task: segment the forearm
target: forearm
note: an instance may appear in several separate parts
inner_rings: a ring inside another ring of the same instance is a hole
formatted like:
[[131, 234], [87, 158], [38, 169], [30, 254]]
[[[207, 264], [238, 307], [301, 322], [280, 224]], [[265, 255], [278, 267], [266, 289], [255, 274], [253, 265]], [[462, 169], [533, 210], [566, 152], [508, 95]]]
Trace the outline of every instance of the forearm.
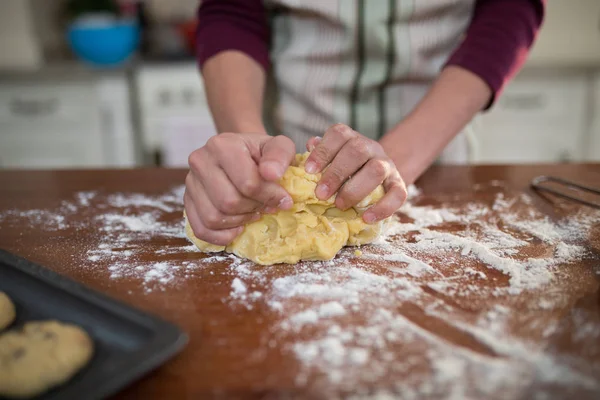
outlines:
[[444, 69], [425, 97], [410, 114], [383, 137], [380, 142], [386, 152], [394, 162], [406, 183], [411, 184], [430, 166], [446, 146], [489, 101], [492, 94], [490, 87], [478, 76], [462, 68], [454, 66], [450, 66]]
[[265, 85], [265, 73], [263, 67], [249, 56], [239, 51], [223, 51], [206, 61], [202, 67], [202, 71], [208, 103], [218, 132], [251, 133], [266, 133], [262, 119], [262, 108]]

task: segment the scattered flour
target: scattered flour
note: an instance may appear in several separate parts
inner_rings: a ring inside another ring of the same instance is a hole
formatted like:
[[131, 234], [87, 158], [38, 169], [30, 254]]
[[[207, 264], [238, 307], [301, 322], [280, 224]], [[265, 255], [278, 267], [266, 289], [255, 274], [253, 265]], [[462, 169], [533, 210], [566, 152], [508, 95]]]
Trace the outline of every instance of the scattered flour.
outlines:
[[[438, 294], [458, 299], [462, 297], [482, 301], [500, 297], [514, 297], [545, 288], [555, 282], [556, 274], [571, 263], [591, 256], [586, 248], [570, 241], [585, 236], [600, 214], [592, 211], [554, 223], [532, 208], [519, 215], [511, 210], [516, 206], [531, 206], [531, 199], [525, 195], [509, 197], [500, 192], [491, 206], [474, 203], [457, 207], [418, 206], [409, 202], [401, 212], [413, 221], [402, 223], [396, 221], [390, 225], [387, 235], [379, 239], [376, 246], [363, 246], [361, 258], [352, 258], [352, 250], [344, 250], [335, 262], [300, 263], [292, 274], [274, 279], [267, 284], [262, 299], [281, 319], [273, 336], [284, 342], [291, 339], [288, 349], [305, 367], [296, 379], [299, 385], [317, 382], [354, 390], [358, 386], [370, 387], [373, 383], [402, 372], [422, 368], [430, 371], [428, 380], [412, 376], [386, 391], [366, 394], [359, 398], [419, 398], [426, 396], [457, 399], [495, 397], [501, 392], [512, 398], [522, 394], [534, 380], [550, 385], [558, 382], [566, 388], [571, 384], [600, 392], [600, 384], [586, 368], [579, 368], [545, 352], [544, 344], [520, 340], [509, 334], [508, 327], [515, 317], [507, 307], [496, 304], [474, 321], [461, 321], [460, 308], [439, 298]], [[398, 311], [404, 305], [416, 307], [415, 313], [429, 316], [448, 325], [450, 330], [475, 338], [482, 350], [474, 350], [451, 341], [440, 332], [432, 332]], [[560, 303], [558, 295], [555, 302], [546, 297], [539, 299], [539, 309], [554, 310]], [[586, 328], [585, 338], [600, 336], [600, 323], [581, 324]], [[536, 240], [548, 249], [541, 254], [531, 254], [530, 244]], [[448, 223], [466, 227], [456, 230], [439, 228]], [[256, 277], [237, 275], [249, 285]], [[413, 345], [415, 354], [407, 358], [405, 349]], [[553, 332], [551, 326], [543, 330], [542, 338]], [[338, 311], [328, 315], [323, 312], [324, 307]], [[310, 332], [309, 340], [301, 340], [304, 332]]]
[[234, 278], [233, 282], [232, 283], [232, 291], [233, 295], [238, 295], [236, 296], [244, 295], [247, 293], [247, 289], [243, 282], [238, 278]]
[[[180, 257], [197, 249], [184, 240], [183, 222], [176, 218], [165, 218], [165, 214], [182, 212], [183, 186], [154, 197], [133, 193], [104, 194], [97, 192], [80, 192], [54, 210], [10, 210], [0, 214], [0, 223], [18, 223], [24, 221], [37, 229], [54, 232], [85, 227], [84, 222], [72, 222], [69, 216], [89, 213], [102, 227], [98, 234], [98, 246], [87, 250], [86, 261], [89, 268], [104, 268], [112, 279], [136, 279], [146, 292], [176, 290], [177, 282], [190, 277], [191, 271], [216, 263], [226, 263], [229, 267], [220, 273], [231, 278], [229, 296], [225, 300], [231, 308], [253, 309], [260, 303], [276, 320], [262, 338], [265, 349], [275, 347], [297, 359], [301, 363], [296, 384], [354, 390], [363, 387], [367, 391], [356, 398], [496, 398], [500, 392], [507, 398], [519, 397], [532, 381], [568, 387], [572, 385], [600, 391], [600, 384], [584, 361], [570, 363], [546, 352], [544, 341], [530, 342], [510, 333], [514, 317], [511, 308], [495, 302], [545, 290], [531, 306], [537, 313], [550, 312], [565, 303], [565, 296], [554, 293], [558, 274], [566, 272], [573, 261], [595, 257], [580, 241], [600, 219], [600, 212], [585, 211], [555, 223], [535, 209], [528, 195], [508, 195], [497, 181], [492, 185], [498, 192], [492, 202], [454, 203], [438, 205], [418, 205], [422, 194], [414, 187], [409, 187], [409, 202], [401, 209], [402, 218], [391, 223], [386, 234], [373, 246], [361, 246], [362, 257], [354, 257], [354, 249], [345, 249], [333, 261], [300, 263], [282, 268], [283, 273], [273, 275], [270, 269], [243, 261], [232, 255], [212, 255], [202, 259]], [[600, 326], [581, 316], [575, 316], [581, 329], [579, 339], [600, 338]], [[163, 261], [145, 261], [142, 256], [151, 242]], [[398, 382], [388, 388], [374, 393], [367, 390], [380, 380]], [[463, 335], [477, 343], [475, 349], [453, 338]], [[549, 324], [540, 335], [543, 339], [551, 335], [559, 328]], [[417, 321], [425, 319], [446, 328], [433, 330]], [[478, 312], [464, 312], [472, 306]]]
[[29, 225], [41, 227], [45, 230], [50, 231], [65, 230], [68, 226], [65, 221], [66, 219], [64, 213], [60, 212], [61, 211], [56, 212], [45, 210], [9, 210], [0, 214], [0, 222], [8, 220], [15, 219], [27, 221]]

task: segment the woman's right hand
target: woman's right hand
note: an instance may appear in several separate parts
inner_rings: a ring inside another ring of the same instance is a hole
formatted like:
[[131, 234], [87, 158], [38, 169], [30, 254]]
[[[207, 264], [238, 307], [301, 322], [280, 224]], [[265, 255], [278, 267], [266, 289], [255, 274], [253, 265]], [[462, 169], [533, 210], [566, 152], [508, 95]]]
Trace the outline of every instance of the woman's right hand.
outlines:
[[187, 216], [194, 233], [197, 238], [216, 245], [228, 245], [243, 231], [244, 224], [260, 218], [260, 213], [292, 208], [293, 202], [291, 197], [277, 182], [283, 175], [295, 156], [295, 147], [293, 142], [285, 136], [272, 137], [265, 134], [247, 134], [223, 133], [210, 138], [206, 145], [192, 152], [188, 159], [190, 170], [185, 180], [186, 188], [184, 198], [184, 203]]

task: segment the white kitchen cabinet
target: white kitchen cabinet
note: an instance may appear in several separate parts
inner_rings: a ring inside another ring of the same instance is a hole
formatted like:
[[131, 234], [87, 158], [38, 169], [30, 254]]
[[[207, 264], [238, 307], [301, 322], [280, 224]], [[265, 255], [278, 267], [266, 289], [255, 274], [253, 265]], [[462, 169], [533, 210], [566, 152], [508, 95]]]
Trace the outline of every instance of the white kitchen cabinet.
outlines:
[[65, 168], [122, 167], [135, 165], [134, 138], [130, 113], [128, 84], [125, 77], [82, 80], [47, 81], [36, 79], [0, 83], [0, 168]]
[[201, 77], [195, 62], [186, 63], [162, 65], [150, 65], [144, 66], [137, 72], [136, 81], [138, 96], [137, 102], [140, 110], [141, 128], [144, 149], [148, 157], [158, 155], [162, 165], [174, 167], [187, 167], [187, 157], [195, 149], [205, 144], [208, 139], [216, 133], [207, 102]]
[[480, 163], [545, 163], [575, 161], [581, 161], [585, 156], [588, 127], [587, 123], [588, 87], [588, 78], [586, 74], [570, 73], [539, 73], [528, 71], [510, 83], [491, 111], [483, 114], [476, 132], [477, 143], [475, 162]]

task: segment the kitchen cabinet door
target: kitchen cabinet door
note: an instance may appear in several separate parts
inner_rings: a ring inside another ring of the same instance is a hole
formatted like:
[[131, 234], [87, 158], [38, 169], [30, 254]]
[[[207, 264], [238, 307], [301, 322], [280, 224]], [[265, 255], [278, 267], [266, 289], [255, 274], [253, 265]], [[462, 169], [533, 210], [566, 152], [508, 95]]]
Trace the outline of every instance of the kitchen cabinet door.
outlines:
[[479, 163], [545, 163], [579, 161], [583, 159], [585, 150], [587, 101], [588, 91], [587, 85], [588, 79], [586, 75], [540, 74], [527, 74], [516, 79], [508, 86], [491, 111], [482, 115], [476, 134], [477, 141], [475, 161]]
[[137, 102], [140, 108], [143, 146], [147, 156], [158, 156], [166, 165], [177, 166], [187, 166], [185, 152], [189, 153], [204, 143], [216, 133], [206, 99], [202, 80], [196, 64], [192, 62], [188, 63], [157, 66], [145, 66], [137, 73], [136, 82], [138, 90], [138, 97]]
[[129, 98], [129, 86], [126, 78], [104, 78], [100, 76], [88, 80], [53, 82], [35, 80], [0, 84], [0, 168], [59, 168], [122, 167], [135, 165], [134, 139]]
[[58, 84], [52, 83], [23, 83], [8, 83], [0, 86], [0, 166], [4, 168], [49, 168], [98, 167], [104, 164], [104, 151], [96, 93], [93, 84], [82, 82], [75, 82]]

